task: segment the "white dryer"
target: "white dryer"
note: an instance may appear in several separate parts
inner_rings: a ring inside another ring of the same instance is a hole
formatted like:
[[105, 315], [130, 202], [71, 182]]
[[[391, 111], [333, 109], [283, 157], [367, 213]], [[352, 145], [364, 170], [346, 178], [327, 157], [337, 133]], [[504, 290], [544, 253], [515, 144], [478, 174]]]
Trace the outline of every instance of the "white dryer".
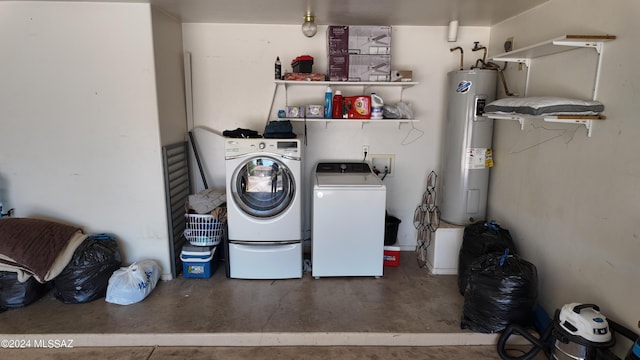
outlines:
[[302, 151], [299, 139], [235, 138], [226, 138], [225, 143], [225, 153], [229, 252], [228, 256], [230, 277], [248, 279], [278, 279], [302, 277], [303, 256], [302, 239], [302, 196], [300, 188], [302, 184]]
[[327, 276], [370, 276], [379, 277], [383, 275], [383, 267], [386, 199], [386, 187], [366, 163], [350, 162], [327, 162], [317, 164], [314, 174], [314, 182], [312, 206], [312, 275], [316, 278]]

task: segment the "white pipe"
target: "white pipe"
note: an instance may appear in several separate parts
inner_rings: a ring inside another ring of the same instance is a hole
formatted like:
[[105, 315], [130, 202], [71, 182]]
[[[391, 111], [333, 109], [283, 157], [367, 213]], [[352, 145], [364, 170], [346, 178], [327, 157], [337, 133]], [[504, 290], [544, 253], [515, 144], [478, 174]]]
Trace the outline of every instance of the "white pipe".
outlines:
[[455, 42], [457, 39], [458, 26], [459, 24], [458, 20], [451, 20], [449, 24], [448, 31], [448, 35], [447, 40], [450, 42]]

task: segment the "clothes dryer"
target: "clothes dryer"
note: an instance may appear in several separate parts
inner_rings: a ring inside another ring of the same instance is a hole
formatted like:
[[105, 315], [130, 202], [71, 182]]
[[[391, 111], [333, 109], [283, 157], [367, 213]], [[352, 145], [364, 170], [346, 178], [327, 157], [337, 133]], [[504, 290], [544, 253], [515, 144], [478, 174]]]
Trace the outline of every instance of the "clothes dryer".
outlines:
[[302, 151], [299, 139], [227, 138], [225, 142], [225, 157], [228, 223], [229, 261], [230, 278], [251, 279], [277, 279], [302, 277], [302, 196], [300, 188], [302, 184]]

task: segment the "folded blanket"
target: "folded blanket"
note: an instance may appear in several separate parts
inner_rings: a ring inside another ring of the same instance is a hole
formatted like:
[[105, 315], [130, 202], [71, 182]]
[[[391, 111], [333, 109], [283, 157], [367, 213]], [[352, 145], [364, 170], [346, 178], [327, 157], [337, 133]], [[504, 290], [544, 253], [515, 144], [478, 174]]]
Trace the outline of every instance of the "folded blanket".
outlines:
[[519, 114], [536, 116], [553, 115], [597, 115], [604, 111], [604, 105], [597, 101], [584, 100], [559, 97], [524, 97], [522, 98], [505, 98], [494, 101], [486, 105], [484, 111], [490, 113]]
[[18, 273], [18, 280], [22, 282], [33, 276], [39, 282], [44, 283], [54, 278], [61, 272], [71, 259], [75, 250], [87, 237], [80, 228], [45, 220], [22, 218], [9, 218], [0, 220], [0, 271], [10, 271]]
[[283, 139], [296, 138], [297, 136], [292, 130], [292, 123], [288, 119], [283, 121], [273, 121], [269, 122], [265, 129], [263, 136], [265, 138], [279, 138]]

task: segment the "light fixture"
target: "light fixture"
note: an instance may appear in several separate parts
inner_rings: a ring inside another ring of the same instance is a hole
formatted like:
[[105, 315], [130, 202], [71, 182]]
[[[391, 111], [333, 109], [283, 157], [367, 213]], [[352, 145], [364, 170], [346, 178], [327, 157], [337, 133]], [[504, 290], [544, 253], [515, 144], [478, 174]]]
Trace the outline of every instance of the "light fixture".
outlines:
[[457, 39], [458, 26], [459, 24], [458, 20], [453, 20], [449, 22], [448, 32], [448, 36], [447, 38], [448, 42], [455, 42]]
[[302, 33], [307, 37], [313, 37], [317, 32], [317, 26], [314, 21], [314, 16], [309, 12], [307, 12], [304, 17], [304, 22], [302, 25]]

